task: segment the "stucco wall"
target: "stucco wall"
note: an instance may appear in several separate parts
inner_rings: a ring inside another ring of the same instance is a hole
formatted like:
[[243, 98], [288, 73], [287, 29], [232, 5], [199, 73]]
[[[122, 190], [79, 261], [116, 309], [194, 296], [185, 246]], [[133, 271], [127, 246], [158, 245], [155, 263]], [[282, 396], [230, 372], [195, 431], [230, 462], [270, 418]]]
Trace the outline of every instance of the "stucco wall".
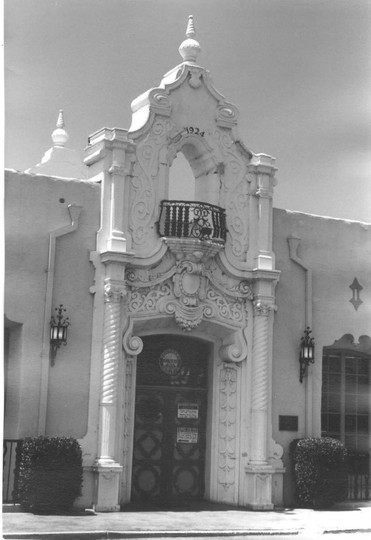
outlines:
[[[276, 209], [274, 209], [273, 230], [273, 249], [275, 253], [277, 269], [281, 271], [281, 277], [276, 289], [276, 294], [278, 310], [275, 316], [273, 339], [273, 396], [272, 409], [273, 437], [285, 448], [284, 461], [288, 468], [288, 445], [292, 439], [306, 436], [305, 423], [306, 394], [307, 381], [299, 382], [299, 344], [305, 328], [305, 271], [290, 259], [287, 238], [291, 235], [301, 238], [298, 254], [304, 264], [313, 271], [313, 294], [312, 298], [313, 314], [312, 330], [316, 345], [315, 365], [309, 367], [309, 376], [313, 385], [313, 395], [312, 408], [313, 418], [312, 435], [320, 436], [322, 349], [347, 333], [352, 334], [357, 342], [361, 335], [371, 336], [371, 224], [345, 221]], [[297, 432], [279, 431], [278, 423], [280, 415], [298, 416], [299, 428]], [[349, 301], [352, 297], [351, 285], [355, 276], [363, 288], [359, 296], [363, 302], [356, 311]], [[290, 477], [286, 474], [285, 483], [286, 499], [290, 498]]]
[[[70, 224], [68, 205], [73, 203], [82, 206], [78, 229], [56, 240], [55, 265], [52, 308], [64, 304], [71, 322], [67, 346], [58, 350], [55, 366], [49, 368], [45, 435], [67, 435], [82, 439], [87, 431], [93, 308], [93, 296], [89, 289], [94, 283], [94, 269], [89, 259], [90, 252], [95, 250], [96, 234], [99, 228], [100, 184], [27, 175], [7, 170], [5, 177], [5, 232], [6, 236], [5, 267], [5, 316], [10, 332], [6, 403], [5, 438], [18, 438], [37, 434], [41, 391], [43, 324], [44, 319], [50, 232]], [[276, 290], [276, 311], [273, 332], [272, 412], [273, 439], [284, 447], [284, 461], [288, 472], [284, 480], [285, 503], [290, 502], [292, 496], [288, 452], [289, 444], [294, 438], [320, 434], [322, 348], [347, 334], [352, 334], [357, 342], [361, 335], [371, 335], [371, 225], [297, 213], [275, 209], [273, 214], [273, 248], [276, 258], [276, 268], [282, 272]], [[305, 327], [305, 272], [290, 257], [287, 238], [292, 235], [301, 239], [297, 254], [313, 274], [313, 293], [311, 300], [313, 311], [312, 331], [316, 341], [316, 362], [309, 369], [309, 378], [299, 383], [299, 343]], [[298, 416], [298, 431], [279, 431], [279, 415]], [[351, 285], [355, 276], [363, 288], [359, 296], [363, 302], [356, 310], [349, 301], [352, 297]], [[313, 397], [310, 403], [311, 412], [308, 416], [307, 381], [313, 386]], [[306, 427], [307, 416], [312, 418], [311, 425]]]
[[84, 435], [87, 425], [93, 299], [88, 287], [93, 284], [94, 270], [89, 260], [89, 252], [95, 249], [96, 232], [99, 227], [99, 212], [100, 186], [91, 183], [22, 174], [12, 171], [6, 171], [5, 178], [5, 315], [15, 329], [10, 340], [11, 355], [9, 359], [5, 430], [5, 438], [18, 438], [37, 434], [41, 390], [41, 363], [50, 231], [71, 224], [68, 205], [73, 203], [82, 206], [78, 229], [56, 240], [55, 268], [52, 307], [52, 311], [61, 303], [66, 307], [71, 323], [68, 336], [68, 344], [58, 351], [54, 368], [50, 366], [46, 430], [47, 435], [66, 435], [80, 437]]

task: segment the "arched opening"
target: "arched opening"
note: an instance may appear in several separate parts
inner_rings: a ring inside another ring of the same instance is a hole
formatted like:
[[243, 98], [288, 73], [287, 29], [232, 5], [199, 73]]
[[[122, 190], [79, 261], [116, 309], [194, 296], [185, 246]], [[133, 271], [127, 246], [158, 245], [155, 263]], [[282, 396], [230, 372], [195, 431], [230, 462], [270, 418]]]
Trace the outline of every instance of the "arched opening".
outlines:
[[169, 172], [169, 200], [181, 200], [202, 202], [219, 205], [220, 178], [219, 176], [217, 162], [212, 152], [197, 138], [190, 136], [180, 150], [174, 159]]
[[181, 151], [176, 156], [170, 169], [169, 174], [169, 200], [176, 200], [195, 201], [195, 178], [189, 163]]

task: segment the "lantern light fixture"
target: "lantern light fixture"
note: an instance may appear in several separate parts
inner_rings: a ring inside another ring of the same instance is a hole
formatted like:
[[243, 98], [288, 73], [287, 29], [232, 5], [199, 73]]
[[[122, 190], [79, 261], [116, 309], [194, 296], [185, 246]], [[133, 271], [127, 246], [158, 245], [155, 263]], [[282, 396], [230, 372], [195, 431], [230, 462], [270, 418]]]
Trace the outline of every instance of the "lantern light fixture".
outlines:
[[309, 326], [304, 330], [304, 335], [301, 339], [299, 360], [300, 364], [300, 383], [302, 383], [303, 379], [307, 372], [307, 369], [309, 365], [314, 363], [315, 359], [314, 353], [315, 345], [314, 338], [309, 335], [313, 332], [312, 331]]
[[50, 322], [50, 355], [51, 365], [53, 366], [55, 362], [56, 353], [62, 344], [65, 345], [67, 344], [67, 329], [70, 324], [69, 317], [65, 317], [64, 314], [66, 310], [61, 303], [58, 308], [54, 308], [57, 314], [52, 316]]

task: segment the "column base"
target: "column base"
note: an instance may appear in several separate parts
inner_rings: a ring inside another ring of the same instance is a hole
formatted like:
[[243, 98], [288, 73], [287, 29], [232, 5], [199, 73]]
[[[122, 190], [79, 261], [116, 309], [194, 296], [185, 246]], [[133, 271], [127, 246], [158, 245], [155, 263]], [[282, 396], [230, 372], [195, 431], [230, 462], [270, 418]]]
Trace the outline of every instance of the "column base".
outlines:
[[115, 512], [120, 511], [120, 505], [118, 504], [119, 496], [119, 492], [120, 476], [123, 469], [121, 465], [109, 459], [101, 458], [103, 459], [98, 459], [93, 467], [93, 471], [95, 474], [96, 479], [95, 510], [99, 512]]
[[272, 501], [272, 478], [275, 471], [272, 466], [261, 464], [263, 465], [250, 465], [245, 468], [246, 476], [245, 505], [249, 508], [255, 510], [264, 510], [266, 511], [274, 509], [274, 505]]

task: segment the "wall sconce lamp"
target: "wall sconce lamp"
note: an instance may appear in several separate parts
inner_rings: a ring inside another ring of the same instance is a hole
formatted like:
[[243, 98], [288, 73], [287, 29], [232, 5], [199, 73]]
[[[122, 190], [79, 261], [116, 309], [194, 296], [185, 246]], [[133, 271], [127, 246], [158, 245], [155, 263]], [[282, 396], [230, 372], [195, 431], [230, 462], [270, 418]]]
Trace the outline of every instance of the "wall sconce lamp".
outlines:
[[307, 327], [304, 332], [304, 336], [301, 338], [300, 353], [299, 361], [300, 363], [300, 383], [303, 383], [303, 378], [306, 374], [309, 364], [313, 364], [315, 360], [314, 353], [315, 346], [314, 342], [314, 338], [310, 336], [311, 332], [310, 327]]
[[51, 365], [53, 366], [55, 362], [56, 353], [62, 344], [65, 345], [67, 344], [67, 329], [70, 324], [68, 317], [64, 317], [63, 313], [67, 310], [63, 307], [62, 303], [58, 308], [54, 308], [57, 312], [56, 316], [52, 315], [50, 322], [50, 355]]

